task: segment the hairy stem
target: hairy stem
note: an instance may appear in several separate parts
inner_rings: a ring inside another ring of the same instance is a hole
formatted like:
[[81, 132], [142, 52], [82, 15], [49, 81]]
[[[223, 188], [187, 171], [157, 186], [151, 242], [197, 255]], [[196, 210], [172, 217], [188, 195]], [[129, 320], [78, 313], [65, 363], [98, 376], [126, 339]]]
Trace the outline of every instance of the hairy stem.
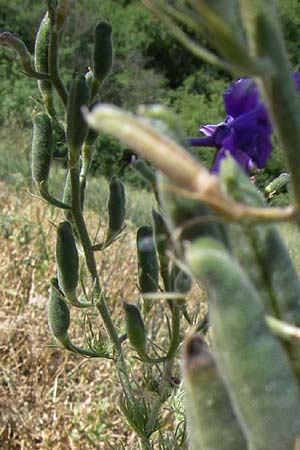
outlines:
[[52, 28], [50, 37], [49, 56], [49, 71], [51, 80], [65, 108], [67, 107], [68, 94], [63, 84], [59, 74], [58, 61], [58, 53], [60, 37], [60, 33], [55, 32]]

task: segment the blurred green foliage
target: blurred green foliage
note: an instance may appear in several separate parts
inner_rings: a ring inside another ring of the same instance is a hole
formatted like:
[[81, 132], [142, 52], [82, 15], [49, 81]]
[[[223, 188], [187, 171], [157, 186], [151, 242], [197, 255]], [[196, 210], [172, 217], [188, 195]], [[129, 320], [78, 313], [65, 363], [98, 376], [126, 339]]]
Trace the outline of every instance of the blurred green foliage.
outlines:
[[[231, 81], [228, 75], [192, 56], [176, 42], [168, 32], [143, 6], [139, 0], [89, 0], [82, 2], [73, 2], [70, 16], [65, 29], [60, 54], [60, 61], [64, 82], [68, 85], [76, 72], [83, 72], [91, 65], [94, 26], [102, 18], [109, 18], [112, 24], [115, 53], [115, 60], [112, 74], [105, 83], [101, 97], [101, 102], [109, 102], [135, 111], [139, 104], [159, 102], [171, 107], [179, 116], [187, 136], [197, 135], [200, 124], [219, 122], [225, 117], [224, 112], [222, 94]], [[1, 97], [0, 126], [12, 123], [24, 127], [31, 127], [30, 112], [37, 103], [39, 97], [36, 82], [24, 76], [13, 52], [2, 45], [0, 49], [0, 93]], [[15, 32], [24, 40], [30, 51], [33, 50], [36, 31], [45, 11], [46, 2], [42, 0], [0, 0], [0, 28]], [[97, 143], [94, 173], [100, 173], [108, 177], [117, 172], [129, 181], [139, 185], [143, 183], [128, 168], [122, 159], [123, 149], [118, 142], [107, 136], [101, 136]], [[293, 70], [299, 69], [300, 31], [299, 23], [300, 9], [299, 0], [280, 0], [279, 4]], [[270, 181], [286, 168], [279, 146], [275, 142], [273, 154], [266, 167], [258, 176], [258, 182], [261, 186]], [[208, 167], [211, 162], [215, 149], [193, 149]], [[56, 132], [56, 152], [64, 154], [65, 149], [62, 132]]]

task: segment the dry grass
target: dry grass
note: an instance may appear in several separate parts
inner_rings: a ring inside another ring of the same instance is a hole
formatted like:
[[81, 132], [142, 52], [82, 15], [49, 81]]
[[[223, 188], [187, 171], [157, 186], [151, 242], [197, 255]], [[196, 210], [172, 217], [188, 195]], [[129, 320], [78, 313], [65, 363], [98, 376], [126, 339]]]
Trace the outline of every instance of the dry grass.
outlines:
[[[46, 307], [48, 295], [48, 281], [55, 273], [54, 260], [55, 226], [62, 218], [61, 213], [11, 186], [0, 183], [0, 190], [0, 296], [1, 305], [0, 316], [0, 348], [1, 356], [0, 379], [0, 448], [4, 450], [27, 450], [43, 449], [48, 450], [137, 449], [137, 438], [126, 423], [118, 408], [119, 385], [114, 364], [108, 360], [87, 360], [54, 346], [48, 330]], [[97, 263], [102, 285], [107, 295], [108, 305], [121, 334], [124, 330], [123, 312], [121, 306], [121, 298], [136, 302], [138, 298], [136, 266], [135, 231], [129, 224], [123, 237], [109, 249], [98, 254]], [[162, 301], [155, 308], [152, 316], [147, 324], [149, 336], [155, 336], [155, 341], [163, 345], [167, 342], [166, 309]], [[72, 318], [70, 334], [72, 340], [83, 343], [83, 319], [81, 311], [71, 309]], [[125, 343], [126, 356], [137, 380], [142, 383], [145, 370], [133, 356], [127, 343]], [[87, 216], [87, 221], [92, 237], [97, 231], [100, 219], [91, 211]], [[172, 428], [173, 415], [167, 405], [163, 411], [166, 429]], [[99, 318], [92, 317], [94, 329], [101, 332], [105, 338], [105, 332]], [[199, 306], [195, 307], [196, 302], [192, 302], [192, 309], [199, 312]], [[99, 241], [104, 228], [100, 227]]]
[[[2, 212], [0, 217], [1, 225], [0, 277], [1, 281], [0, 342], [1, 357], [0, 380], [0, 446], [2, 450], [23, 449], [99, 449], [118, 448], [121, 441], [128, 448], [134, 447], [135, 439], [130, 431], [126, 429], [119, 414], [116, 399], [116, 375], [111, 362], [106, 360], [89, 361], [54, 347], [49, 347], [51, 340], [49, 335], [45, 309], [48, 295], [47, 281], [54, 273], [53, 253], [55, 229], [48, 220], [58, 223], [59, 218], [53, 209], [36, 200], [32, 200], [25, 192], [11, 193], [5, 184], [1, 184], [0, 205]], [[136, 293], [134, 271], [135, 257], [134, 241], [129, 231], [124, 239], [98, 259], [99, 269], [106, 284], [110, 289], [110, 308], [120, 317], [119, 307], [120, 295], [130, 298]], [[78, 336], [81, 328], [75, 325], [71, 330], [71, 334]], [[118, 283], [113, 283], [112, 276], [118, 279]], [[92, 216], [88, 221], [92, 224]]]

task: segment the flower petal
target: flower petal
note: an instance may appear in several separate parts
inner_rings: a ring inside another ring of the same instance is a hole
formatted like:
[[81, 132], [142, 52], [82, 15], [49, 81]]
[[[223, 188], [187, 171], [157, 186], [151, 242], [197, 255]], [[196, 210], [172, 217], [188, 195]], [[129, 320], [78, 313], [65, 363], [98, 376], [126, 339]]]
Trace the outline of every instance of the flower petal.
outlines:
[[233, 82], [223, 95], [225, 107], [227, 114], [235, 118], [244, 113], [251, 111], [259, 105], [259, 99], [260, 95], [259, 90], [255, 82], [248, 78], [241, 78], [234, 82]]

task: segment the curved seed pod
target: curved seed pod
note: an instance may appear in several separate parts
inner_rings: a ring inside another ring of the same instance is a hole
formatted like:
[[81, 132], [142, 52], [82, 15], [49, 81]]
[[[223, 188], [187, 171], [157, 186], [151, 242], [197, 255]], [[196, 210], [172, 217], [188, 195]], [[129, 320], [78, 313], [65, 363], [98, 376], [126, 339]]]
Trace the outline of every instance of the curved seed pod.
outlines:
[[[211, 210], [203, 202], [191, 199], [174, 192], [170, 189], [174, 183], [162, 174], [159, 174], [159, 184], [158, 184], [161, 203], [165, 212], [169, 229], [173, 232], [180, 232], [179, 241], [192, 241], [197, 238], [203, 236], [210, 236], [216, 239], [228, 243], [226, 227], [213, 221], [214, 216]], [[168, 185], [168, 189], [164, 188]]]
[[78, 347], [71, 342], [68, 335], [68, 331], [70, 324], [70, 314], [68, 306], [64, 300], [63, 294], [60, 292], [57, 279], [53, 278], [51, 281], [50, 294], [47, 310], [48, 314], [48, 320], [50, 329], [54, 337], [60, 341], [64, 347], [70, 351], [84, 356], [91, 357], [97, 357], [102, 356], [92, 349], [88, 348], [87, 349]]
[[136, 350], [140, 351], [145, 349], [146, 345], [146, 332], [144, 322], [141, 315], [140, 311], [135, 305], [127, 303], [124, 300], [123, 305], [125, 313], [126, 322], [128, 337], [131, 344]]
[[[251, 280], [264, 296], [265, 304], [271, 314], [284, 321], [300, 326], [300, 284], [287, 249], [274, 225], [257, 225], [249, 227], [230, 227], [233, 231], [231, 241], [234, 254], [244, 268]], [[232, 158], [226, 158], [221, 165], [220, 178], [224, 191], [235, 200], [250, 206], [261, 207], [267, 205], [257, 189]]]
[[[71, 180], [70, 173], [68, 170], [67, 175], [65, 181], [65, 183], [63, 195], [63, 202], [70, 205], [72, 204], [72, 195]], [[65, 210], [64, 213], [65, 219], [72, 223], [73, 222], [73, 218], [71, 210]]]
[[298, 385], [293, 375], [288, 357], [280, 343], [270, 332], [264, 317], [265, 311], [258, 293], [242, 269], [225, 250], [223, 246], [208, 238], [195, 241], [187, 250], [187, 261], [195, 275], [204, 285], [208, 291], [210, 317], [213, 329], [214, 350], [220, 373], [224, 380], [235, 409], [251, 448], [269, 450], [293, 450], [296, 437], [300, 435], [300, 399]]
[[[139, 287], [142, 294], [153, 292], [157, 292], [158, 288], [159, 268], [153, 236], [153, 231], [151, 226], [142, 226], [137, 231], [137, 248], [138, 270]], [[153, 303], [148, 299], [143, 299], [144, 314], [147, 314], [150, 310]]]
[[290, 180], [290, 175], [287, 173], [282, 173], [265, 187], [265, 195], [266, 193], [270, 199], [274, 194], [275, 193], [280, 191], [284, 188], [286, 187]]
[[190, 276], [188, 274], [181, 270], [180, 269], [175, 277], [174, 286], [176, 292], [185, 293], [189, 292], [192, 286], [192, 280]]
[[47, 114], [43, 112], [36, 112], [34, 111], [32, 115], [33, 128], [32, 151], [31, 156], [31, 160], [32, 176], [34, 181], [38, 186], [42, 183], [47, 183], [49, 175], [52, 156], [52, 127], [51, 122]]
[[110, 192], [108, 204], [109, 224], [107, 235], [107, 240], [111, 239], [112, 237], [117, 235], [121, 230], [123, 226], [125, 218], [126, 212], [126, 202], [125, 191], [123, 183], [114, 175], [110, 181], [109, 188]]
[[68, 307], [59, 291], [58, 282], [56, 278], [51, 280], [50, 295], [48, 303], [48, 320], [50, 329], [55, 338], [59, 340], [66, 340], [68, 336], [68, 331], [70, 324], [70, 313]]
[[186, 401], [186, 411], [188, 424], [189, 438], [192, 450], [247, 450], [248, 446], [234, 411], [225, 386], [219, 374], [215, 363], [203, 340], [198, 335], [194, 335], [187, 338], [185, 343], [183, 355], [183, 373]]
[[101, 20], [97, 25], [95, 29], [95, 37], [93, 59], [93, 67], [94, 75], [95, 79], [100, 86], [110, 73], [112, 67], [113, 61], [112, 29], [111, 25], [109, 22]]
[[170, 239], [170, 234], [165, 220], [161, 214], [153, 208], [152, 210], [152, 214], [154, 229], [155, 244], [157, 251], [159, 259], [160, 269], [160, 273], [164, 283], [165, 289], [168, 290], [170, 289], [169, 282], [169, 265], [170, 259], [167, 255], [168, 244]]
[[81, 147], [87, 136], [88, 128], [87, 124], [83, 117], [81, 110], [82, 106], [88, 106], [90, 93], [84, 75], [77, 75], [74, 79], [71, 85], [67, 107], [67, 128], [66, 132], [68, 145], [70, 154], [70, 162], [71, 166], [76, 165]]
[[188, 148], [185, 137], [185, 134], [177, 117], [172, 110], [166, 107], [159, 104], [152, 104], [154, 105], [141, 106], [138, 111], [139, 115], [143, 116], [145, 120], [150, 121], [151, 124], [162, 133], [167, 135], [184, 147]]
[[142, 159], [138, 158], [131, 165], [132, 168], [141, 175], [141, 176], [149, 185], [155, 192], [157, 188], [156, 183], [157, 185], [157, 183], [155, 170], [148, 164]]
[[[48, 64], [48, 58], [50, 38], [51, 28], [51, 24], [49, 16], [47, 11], [40, 25], [38, 32], [36, 36], [35, 44], [34, 59], [35, 68], [37, 72], [49, 73]], [[44, 99], [52, 95], [52, 82], [45, 80], [38, 80], [38, 86], [40, 91]]]
[[76, 290], [78, 283], [79, 259], [71, 224], [67, 220], [58, 225], [57, 229], [56, 252], [56, 260], [59, 284], [63, 291], [67, 299], [71, 302], [77, 303]]

